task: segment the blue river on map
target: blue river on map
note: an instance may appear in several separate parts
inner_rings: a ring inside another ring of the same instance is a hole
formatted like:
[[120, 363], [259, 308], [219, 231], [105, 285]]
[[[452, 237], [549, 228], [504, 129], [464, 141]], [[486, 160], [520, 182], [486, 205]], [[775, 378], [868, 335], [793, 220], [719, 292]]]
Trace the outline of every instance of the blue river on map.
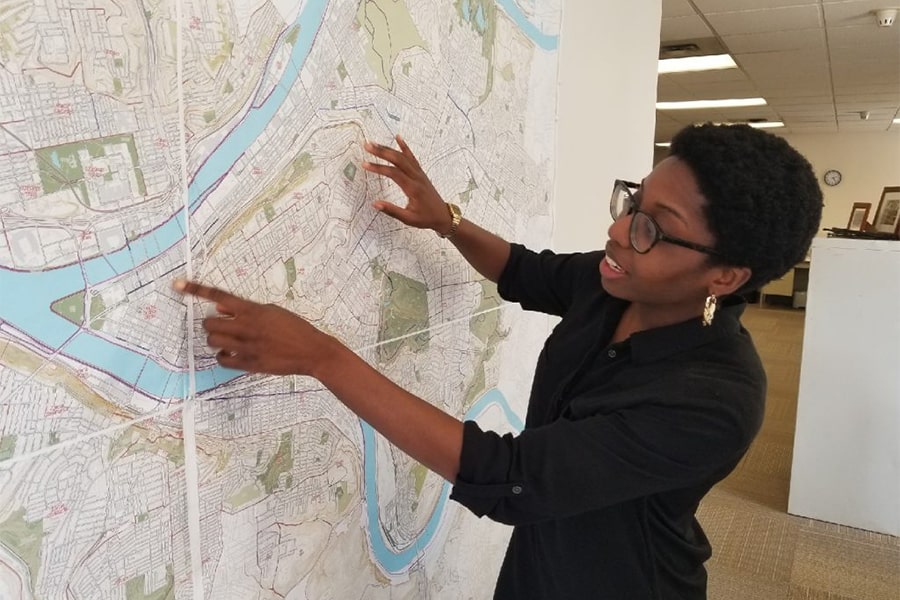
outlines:
[[[167, 365], [160, 364], [144, 355], [100, 337], [47, 310], [51, 304], [62, 297], [79, 292], [134, 270], [140, 265], [185, 242], [185, 213], [179, 212], [154, 230], [129, 242], [122, 249], [69, 266], [38, 272], [17, 272], [0, 269], [0, 290], [14, 290], [15, 298], [24, 299], [0, 303], [0, 317], [52, 350], [65, 346], [65, 354], [79, 359], [155, 397], [168, 398], [183, 396], [187, 388], [187, 375]], [[299, 32], [289, 61], [297, 68], [285, 70], [279, 82], [261, 105], [253, 107], [200, 167], [187, 188], [190, 211], [195, 210], [246, 150], [261, 134], [282, 105], [309, 54], [328, 5], [328, 0], [310, 0], [285, 34], [295, 25], [299, 25]], [[541, 48], [556, 49], [558, 37], [544, 34], [530, 22], [514, 0], [497, 0], [499, 4], [524, 32]], [[196, 372], [196, 390], [203, 393], [237, 377], [240, 373], [219, 367]]]
[[[81, 292], [108, 280], [126, 274], [185, 241], [185, 213], [179, 212], [154, 230], [128, 242], [124, 248], [80, 263], [45, 271], [23, 272], [0, 269], [0, 290], [12, 291], [13, 300], [0, 302], [0, 317], [49, 349], [65, 348], [63, 352], [153, 396], [163, 398], [185, 397], [188, 389], [187, 375], [137, 352], [96, 335], [49, 311], [48, 307], [62, 297]], [[262, 103], [253, 107], [200, 167], [188, 185], [188, 205], [194, 212], [246, 150], [263, 132], [282, 105], [301, 70], [324, 18], [328, 0], [309, 0], [290, 28], [299, 24], [299, 32], [290, 57], [294, 69], [287, 69]], [[409, 564], [435, 534], [449, 494], [449, 484], [445, 484], [438, 506], [416, 544], [406, 550], [394, 551], [385, 542], [380, 529], [375, 499], [374, 434], [365, 424], [366, 483], [368, 502], [370, 535], [377, 558], [389, 572], [398, 572]], [[514, 0], [497, 0], [498, 4], [536, 45], [546, 50], [556, 50], [558, 36], [545, 34], [529, 20]], [[206, 392], [243, 374], [216, 366], [195, 372], [196, 392]], [[500, 392], [491, 389], [468, 413], [476, 416], [491, 404], [498, 404], [514, 426], [521, 429], [521, 421], [511, 410]], [[475, 17], [481, 25], [483, 15]]]
[[[399, 573], [407, 567], [422, 553], [437, 531], [444, 513], [445, 506], [449, 499], [450, 483], [444, 482], [439, 499], [427, 524], [414, 543], [401, 550], [391, 547], [384, 536], [378, 513], [376, 471], [376, 454], [375, 431], [367, 424], [362, 422], [365, 451], [365, 485], [367, 501], [366, 506], [369, 535], [372, 549], [379, 563], [390, 573]], [[496, 405], [500, 407], [511, 426], [521, 432], [523, 424], [519, 416], [511, 409], [502, 393], [494, 388], [487, 391], [467, 412], [463, 419], [468, 420], [474, 419], [492, 405]]]

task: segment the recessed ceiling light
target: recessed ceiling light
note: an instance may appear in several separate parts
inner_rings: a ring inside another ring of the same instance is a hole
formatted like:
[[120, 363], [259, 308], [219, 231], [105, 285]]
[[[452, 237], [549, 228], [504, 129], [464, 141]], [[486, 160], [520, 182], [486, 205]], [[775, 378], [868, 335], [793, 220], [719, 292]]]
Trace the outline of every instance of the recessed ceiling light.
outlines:
[[894, 118], [893, 121], [894, 124], [900, 124], [900, 118]]
[[658, 142], [654, 144], [657, 147], [669, 147], [671, 146], [671, 142]]
[[662, 59], [658, 61], [658, 74], [662, 74], [714, 70], [737, 68], [736, 64], [729, 54], [725, 54], [714, 55], [696, 56], [677, 58]]
[[784, 123], [780, 121], [769, 121], [765, 122], [749, 122], [747, 123], [750, 127], [762, 129], [773, 128], [777, 128], [784, 127]]
[[765, 98], [742, 98], [740, 99], [698, 100], [673, 102], [657, 102], [655, 107], [659, 110], [684, 110], [695, 109], [718, 108], [759, 106], [766, 105]]

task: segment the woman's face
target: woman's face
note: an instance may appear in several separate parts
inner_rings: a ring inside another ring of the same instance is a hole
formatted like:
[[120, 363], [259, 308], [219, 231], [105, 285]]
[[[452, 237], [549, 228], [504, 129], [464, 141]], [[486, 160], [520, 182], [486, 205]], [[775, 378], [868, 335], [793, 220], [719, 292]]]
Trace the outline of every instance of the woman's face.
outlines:
[[[601, 264], [602, 285], [610, 294], [646, 308], [658, 308], [679, 316], [685, 310], [690, 315], [699, 313], [705, 298], [716, 291], [712, 282], [722, 273], [722, 268], [712, 266], [707, 254], [660, 240], [647, 254], [636, 253], [629, 242], [629, 231], [633, 215], [622, 215], [609, 229], [609, 240], [606, 247], [607, 257]], [[635, 197], [641, 211], [650, 215], [665, 234], [702, 245], [715, 247], [715, 239], [704, 217], [703, 208], [706, 202], [689, 167], [676, 157], [669, 157], [658, 164], [643, 182]]]

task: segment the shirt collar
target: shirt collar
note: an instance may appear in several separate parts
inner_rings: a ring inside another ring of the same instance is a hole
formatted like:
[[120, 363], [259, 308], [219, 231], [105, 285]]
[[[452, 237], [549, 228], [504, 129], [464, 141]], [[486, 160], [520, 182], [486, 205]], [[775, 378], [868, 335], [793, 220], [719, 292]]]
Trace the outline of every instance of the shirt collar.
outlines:
[[726, 296], [718, 299], [718, 308], [711, 326], [703, 326], [699, 317], [671, 325], [638, 332], [631, 336], [630, 343], [632, 360], [643, 363], [656, 361], [681, 352], [695, 348], [741, 332], [740, 318], [746, 307], [746, 300], [738, 296]]

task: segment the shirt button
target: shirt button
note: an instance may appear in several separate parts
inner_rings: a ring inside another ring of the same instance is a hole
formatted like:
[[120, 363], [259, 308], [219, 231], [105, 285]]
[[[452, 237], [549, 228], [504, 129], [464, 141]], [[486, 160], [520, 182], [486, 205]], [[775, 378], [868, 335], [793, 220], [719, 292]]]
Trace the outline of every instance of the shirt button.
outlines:
[[612, 349], [611, 348], [608, 352], [609, 359], [610, 358], [615, 358], [617, 355], [616, 351]]
[[523, 490], [522, 486], [518, 485], [514, 485], [511, 490], [513, 494], [517, 495], [521, 494]]

